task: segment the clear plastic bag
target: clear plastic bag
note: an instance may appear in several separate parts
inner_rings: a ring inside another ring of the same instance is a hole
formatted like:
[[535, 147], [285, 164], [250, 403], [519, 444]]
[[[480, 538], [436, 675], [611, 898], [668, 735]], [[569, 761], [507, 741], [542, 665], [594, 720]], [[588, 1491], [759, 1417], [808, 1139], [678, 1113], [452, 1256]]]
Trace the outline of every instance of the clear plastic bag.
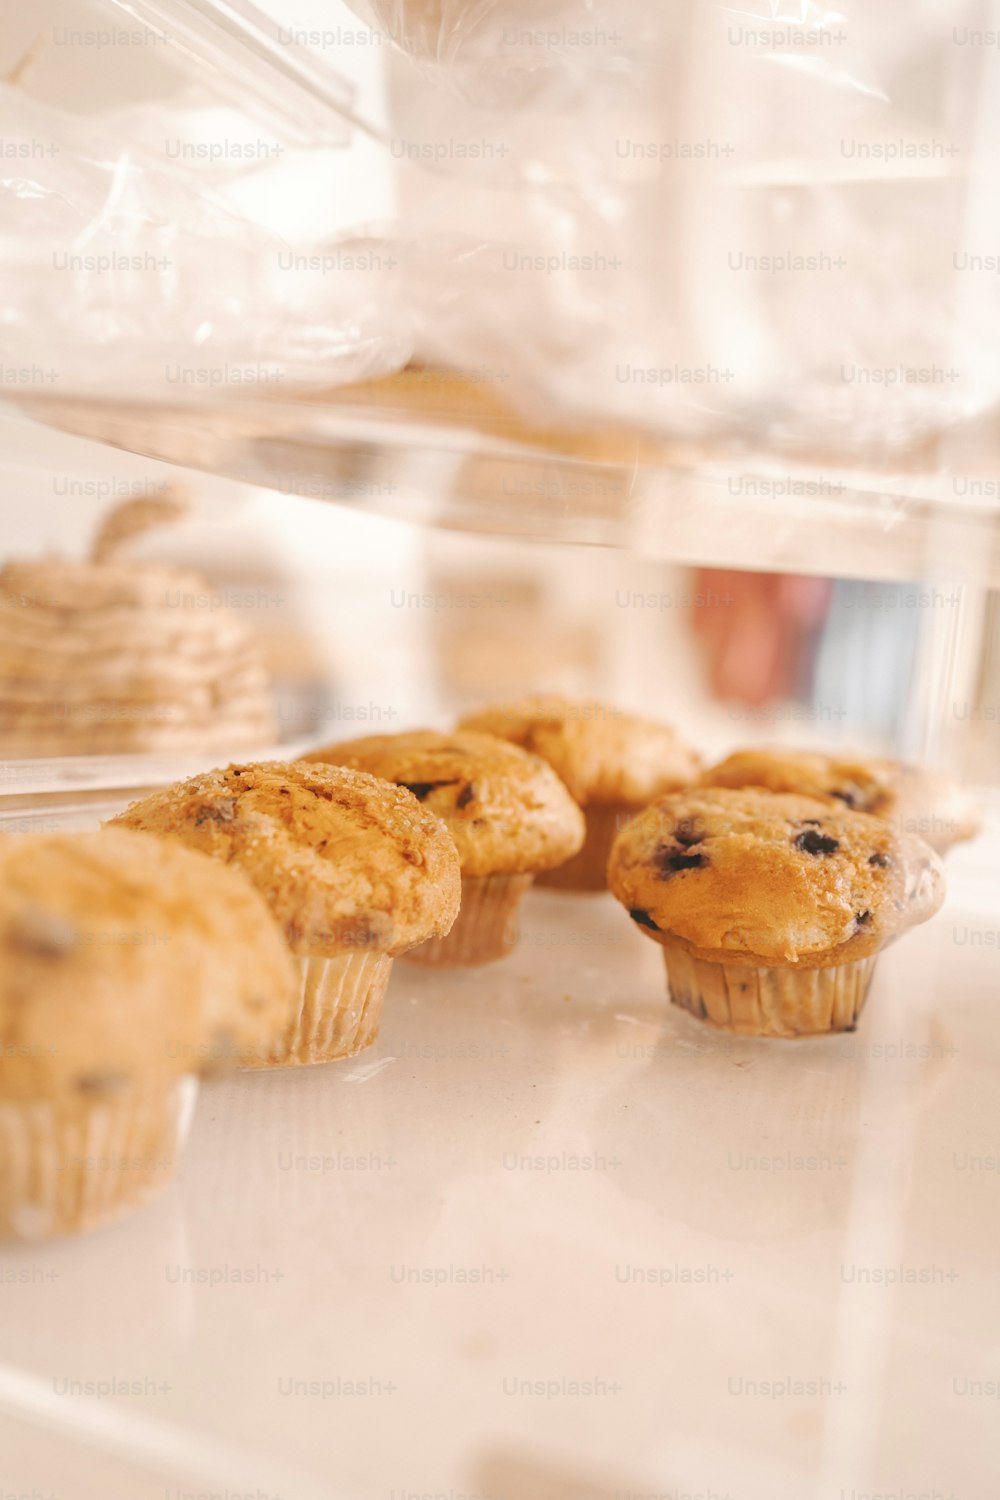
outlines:
[[[235, 0], [205, 5], [163, 0], [42, 0], [37, 16], [20, 15], [0, 48], [9, 83], [0, 87], [0, 148], [6, 169], [0, 184], [0, 356], [6, 394], [184, 402], [193, 395], [270, 401], [304, 388], [375, 377], [399, 368], [412, 352], [411, 322], [401, 299], [398, 275], [366, 240], [356, 206], [340, 201], [337, 167], [358, 134], [355, 84], [327, 59], [311, 57], [256, 5]], [[365, 207], [385, 211], [388, 193], [368, 190]], [[337, 242], [316, 247], [312, 224]]]
[[393, 278], [360, 246], [343, 245], [321, 266], [247, 218], [187, 173], [7, 87], [0, 90], [0, 133], [7, 159], [0, 191], [0, 352], [8, 394], [53, 395], [84, 392], [133, 400], [195, 393], [262, 398], [279, 397], [304, 386], [370, 378], [400, 367], [411, 350], [408, 321], [399, 303]]
[[[596, 50], [587, 70], [564, 48], [539, 41], [534, 90], [514, 110], [497, 108], [494, 81], [517, 73], [502, 36], [516, 39], [523, 8], [516, 1], [366, 0], [374, 17], [398, 41], [396, 139], [405, 225], [421, 248], [412, 299], [420, 321], [417, 349], [429, 360], [501, 371], [526, 415], [623, 418], [667, 433], [869, 461], [913, 449], [935, 432], [990, 407], [1000, 393], [1000, 283], [972, 269], [989, 256], [1000, 208], [994, 165], [1000, 53], [961, 40], [975, 7], [928, 0], [902, 29], [885, 7], [836, 9], [810, 1], [750, 0], [739, 9], [684, 0], [655, 13], [636, 6], [638, 46], [630, 49], [632, 6], [556, 6], [534, 13], [540, 39], [551, 17], [619, 26], [621, 71], [603, 70]], [[434, 236], [450, 253], [429, 256]]]
[[[834, 8], [814, 0], [746, 0], [741, 9], [683, 0], [656, 9], [639, 0], [350, 0], [385, 65], [391, 124], [372, 123], [337, 80], [352, 50], [334, 39], [301, 68], [296, 50], [246, 21], [258, 12], [239, 0], [126, 0], [123, 12], [177, 22], [187, 51], [204, 47], [206, 16], [225, 40], [225, 105], [252, 120], [294, 116], [299, 89], [330, 121], [299, 132], [317, 146], [254, 178], [275, 219], [329, 190], [322, 153], [360, 162], [339, 198], [332, 240], [262, 227], [248, 195], [221, 167], [218, 181], [152, 151], [148, 115], [125, 144], [43, 102], [9, 91], [0, 102], [6, 148], [29, 153], [7, 178], [0, 326], [5, 364], [15, 372], [48, 359], [64, 389], [136, 396], [210, 392], [263, 399], [388, 373], [412, 359], [481, 373], [529, 421], [625, 421], [663, 435], [868, 463], [916, 449], [933, 434], [995, 403], [1000, 390], [1000, 278], [986, 274], [1000, 225], [1000, 191], [991, 162], [1000, 133], [1000, 50], [976, 41], [972, 0], [924, 0], [902, 27], [886, 6]], [[377, 215], [361, 189], [373, 158], [393, 183]], [[333, 1], [312, 13], [353, 18]], [[210, 72], [191, 74], [203, 100]]]

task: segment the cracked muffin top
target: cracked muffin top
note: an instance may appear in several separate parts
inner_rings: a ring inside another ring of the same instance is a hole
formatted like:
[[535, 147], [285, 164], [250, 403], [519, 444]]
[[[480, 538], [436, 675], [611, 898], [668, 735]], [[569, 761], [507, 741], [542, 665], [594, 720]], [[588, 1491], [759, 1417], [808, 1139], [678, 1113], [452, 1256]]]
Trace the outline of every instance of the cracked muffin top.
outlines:
[[491, 735], [467, 732], [416, 731], [344, 741], [314, 753], [313, 759], [362, 769], [405, 788], [447, 825], [458, 850], [463, 875], [476, 876], [536, 872], [556, 867], [580, 850], [585, 829], [581, 812], [560, 779], [543, 759]]
[[738, 788], [759, 787], [772, 791], [817, 797], [886, 820], [901, 833], [916, 833], [940, 853], [959, 841], [974, 837], [981, 825], [980, 815], [968, 793], [947, 775], [885, 758], [836, 756], [814, 751], [757, 748], [738, 751], [705, 771], [698, 785]]
[[699, 773], [701, 759], [673, 728], [657, 721], [627, 713], [591, 699], [574, 699], [556, 695], [533, 695], [517, 701], [485, 708], [462, 718], [460, 729], [491, 733], [540, 755], [554, 769], [580, 806], [605, 802], [643, 806], [655, 797], [690, 784]]
[[147, 1079], [200, 1071], [264, 1051], [285, 1028], [295, 972], [279, 930], [248, 880], [182, 847], [166, 847], [146, 834], [108, 828], [97, 833], [3, 836], [0, 840], [0, 1095], [33, 1098], [57, 1094], [110, 1095]]
[[676, 943], [708, 961], [749, 965], [823, 967], [869, 956], [905, 928], [927, 919], [939, 908], [944, 896], [944, 870], [935, 852], [917, 835], [901, 834], [877, 818], [810, 798], [764, 791], [697, 788], [658, 799], [620, 832], [609, 861], [609, 886], [633, 919], [651, 937]]
[[460, 893], [459, 859], [447, 831], [410, 792], [358, 771], [304, 762], [233, 765], [191, 778], [134, 803], [111, 823], [176, 840], [228, 864], [239, 865], [263, 897], [295, 954], [324, 956], [365, 948], [394, 956], [431, 937], [447, 935], [458, 912]]

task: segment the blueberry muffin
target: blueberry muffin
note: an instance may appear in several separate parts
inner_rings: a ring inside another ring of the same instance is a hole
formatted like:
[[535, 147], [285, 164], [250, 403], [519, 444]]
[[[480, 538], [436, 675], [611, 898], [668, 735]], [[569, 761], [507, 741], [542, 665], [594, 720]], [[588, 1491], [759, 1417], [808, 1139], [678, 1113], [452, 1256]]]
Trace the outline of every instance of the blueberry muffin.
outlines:
[[293, 963], [263, 901], [241, 875], [180, 847], [165, 847], [146, 835], [116, 829], [91, 834], [0, 837], [0, 1234], [25, 1239], [92, 1229], [138, 1207], [170, 1180], [192, 1106], [195, 1077], [252, 1056], [281, 1033], [294, 983]]
[[815, 751], [761, 748], [737, 751], [704, 772], [700, 785], [736, 788], [759, 787], [775, 792], [807, 795], [887, 820], [898, 832], [918, 834], [941, 854], [955, 843], [976, 836], [982, 821], [973, 801], [960, 785], [941, 773], [883, 758], [835, 756]]
[[449, 933], [458, 911], [460, 892], [459, 860], [448, 832], [412, 793], [362, 773], [298, 761], [237, 766], [207, 773], [152, 794], [131, 806], [111, 822], [182, 843], [225, 864], [239, 866], [262, 896], [298, 962], [301, 982], [280, 1043], [256, 1060], [258, 1067], [319, 1063], [353, 1055], [376, 1040], [393, 958], [422, 942]]
[[878, 952], [909, 927], [930, 917], [944, 900], [944, 872], [937, 854], [918, 836], [898, 833], [883, 820], [815, 799], [760, 790], [695, 789], [658, 799], [626, 828], [615, 842], [609, 866], [609, 885], [641, 932], [663, 945], [671, 1000], [718, 1027], [743, 1034], [790, 1037], [853, 1029], [863, 1006]]
[[415, 949], [408, 955], [413, 962], [449, 966], [479, 965], [504, 956], [516, 942], [516, 915], [524, 893], [538, 873], [555, 867], [578, 852], [584, 837], [583, 816], [563, 784], [544, 760], [494, 736], [464, 732], [419, 731], [349, 740], [314, 753], [317, 760], [363, 769], [409, 790], [429, 812], [444, 821], [457, 847], [462, 871], [462, 905], [458, 920], [450, 936]]
[[659, 795], [685, 787], [699, 775], [700, 757], [671, 726], [625, 712], [593, 700], [539, 695], [477, 711], [462, 719], [460, 728], [493, 734], [540, 755], [556, 772], [585, 814], [587, 837], [578, 855], [541, 877], [539, 883], [576, 891], [605, 890], [608, 856], [617, 833], [642, 808]]

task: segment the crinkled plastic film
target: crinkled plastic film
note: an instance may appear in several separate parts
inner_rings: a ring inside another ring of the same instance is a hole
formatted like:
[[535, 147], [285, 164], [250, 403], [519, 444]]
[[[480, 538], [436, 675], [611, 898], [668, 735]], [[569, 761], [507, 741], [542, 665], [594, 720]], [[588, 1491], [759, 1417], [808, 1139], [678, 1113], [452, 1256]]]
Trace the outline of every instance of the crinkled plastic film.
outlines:
[[[214, 5], [129, 2], [63, 6], [60, 26], [22, 16], [4, 55], [7, 78], [0, 91], [0, 361], [5, 395], [183, 402], [193, 393], [265, 401], [308, 388], [378, 377], [401, 367], [412, 352], [412, 327], [396, 275], [373, 259], [348, 214], [338, 244], [321, 255], [284, 231], [291, 186], [281, 176], [351, 149], [354, 84], [335, 67], [282, 43], [280, 29], [244, 0], [228, 0], [216, 22]], [[267, 211], [254, 214], [243, 189], [251, 178]], [[235, 35], [230, 12], [242, 15], [248, 42]]]
[[[366, 14], [393, 39], [399, 105], [393, 149], [400, 163], [407, 226], [419, 245], [418, 346], [428, 360], [484, 369], [535, 414], [613, 415], [667, 432], [866, 459], [901, 453], [994, 403], [1000, 384], [997, 279], [958, 274], [997, 236], [998, 185], [994, 169], [1000, 54], [963, 39], [983, 16], [974, 5], [926, 4], [902, 26], [888, 8], [749, 0], [739, 7], [680, 2], [654, 11], [642, 4], [530, 5], [513, 0], [366, 0]], [[434, 258], [426, 247], [447, 230], [449, 252]]]
[[[1000, 282], [962, 271], [1000, 240], [995, 145], [1000, 138], [1000, 51], [960, 40], [983, 19], [978, 6], [928, 0], [902, 24], [888, 7], [749, 0], [737, 7], [686, 0], [655, 8], [639, 0], [350, 0], [386, 68], [391, 120], [377, 147], [396, 191], [396, 212], [375, 225], [361, 219], [330, 244], [302, 245], [248, 224], [221, 179], [204, 178], [88, 127], [12, 90], [0, 102], [4, 138], [34, 152], [37, 140], [57, 142], [57, 151], [17, 162], [3, 184], [7, 246], [0, 286], [4, 359], [12, 368], [50, 356], [66, 389], [163, 394], [166, 369], [191, 371], [188, 384], [263, 398], [385, 374], [412, 359], [471, 371], [534, 421], [622, 419], [666, 435], [864, 459], [902, 454], [994, 403], [1000, 386]], [[119, 267], [52, 275], [54, 255], [135, 257]], [[350, 126], [339, 149], [371, 148], [381, 132]], [[321, 57], [333, 76], [350, 58], [329, 46]], [[301, 275], [273, 272], [299, 255]], [[359, 247], [378, 268], [357, 271]]]

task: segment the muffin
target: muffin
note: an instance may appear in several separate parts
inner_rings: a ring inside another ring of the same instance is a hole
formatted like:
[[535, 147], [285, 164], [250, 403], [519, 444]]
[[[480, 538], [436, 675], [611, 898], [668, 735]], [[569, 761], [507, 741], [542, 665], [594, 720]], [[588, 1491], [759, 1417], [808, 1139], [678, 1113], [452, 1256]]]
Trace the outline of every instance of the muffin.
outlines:
[[671, 1001], [719, 1028], [748, 1035], [793, 1037], [853, 1029], [865, 1000], [878, 952], [907, 928], [930, 917], [944, 900], [944, 874], [939, 858], [919, 836], [899, 833], [880, 819], [815, 799], [754, 789], [697, 788], [660, 798], [622, 831], [613, 848], [608, 872], [610, 888], [643, 933], [663, 945]]
[[584, 812], [587, 826], [584, 846], [574, 858], [540, 877], [540, 883], [570, 890], [596, 891], [605, 889], [608, 857], [617, 832], [642, 808], [659, 795], [685, 787], [698, 776], [700, 756], [670, 726], [588, 700], [549, 695], [528, 697], [520, 701], [477, 711], [462, 718], [460, 728], [493, 734], [538, 754], [552, 766]]
[[257, 643], [235, 611], [216, 605], [209, 582], [195, 573], [129, 560], [124, 547], [151, 525], [184, 514], [181, 501], [167, 497], [129, 502], [106, 519], [88, 562], [54, 558], [9, 562], [0, 572], [0, 758], [22, 758], [218, 749], [273, 744], [278, 725], [266, 672]]
[[699, 785], [736, 788], [759, 787], [775, 792], [805, 795], [867, 813], [887, 821], [900, 832], [918, 834], [941, 854], [955, 843], [976, 836], [982, 821], [973, 800], [962, 787], [944, 774], [883, 758], [835, 756], [813, 751], [762, 748], [737, 751], [704, 772]]
[[454, 840], [461, 864], [461, 912], [450, 934], [416, 948], [409, 955], [411, 961], [440, 966], [475, 966], [501, 958], [517, 943], [516, 918], [521, 899], [536, 875], [561, 863], [580, 850], [584, 835], [583, 817], [564, 786], [544, 760], [489, 734], [418, 731], [345, 741], [316, 752], [311, 759], [365, 770], [405, 788], [446, 825]]
[[171, 1179], [193, 1103], [195, 1076], [254, 1054], [281, 1030], [294, 982], [293, 968], [280, 934], [260, 897], [243, 877], [180, 847], [166, 848], [149, 836], [118, 829], [86, 834], [8, 835], [0, 843], [0, 1235], [28, 1239], [88, 1230], [117, 1218], [144, 1203]]
[[248, 765], [215, 770], [147, 796], [111, 821], [181, 842], [226, 864], [239, 866], [262, 895], [298, 962], [300, 982], [279, 1043], [253, 1061], [257, 1067], [322, 1063], [353, 1055], [376, 1040], [393, 958], [426, 940], [447, 935], [459, 910], [460, 863], [447, 829], [410, 793], [364, 773], [298, 762]]

